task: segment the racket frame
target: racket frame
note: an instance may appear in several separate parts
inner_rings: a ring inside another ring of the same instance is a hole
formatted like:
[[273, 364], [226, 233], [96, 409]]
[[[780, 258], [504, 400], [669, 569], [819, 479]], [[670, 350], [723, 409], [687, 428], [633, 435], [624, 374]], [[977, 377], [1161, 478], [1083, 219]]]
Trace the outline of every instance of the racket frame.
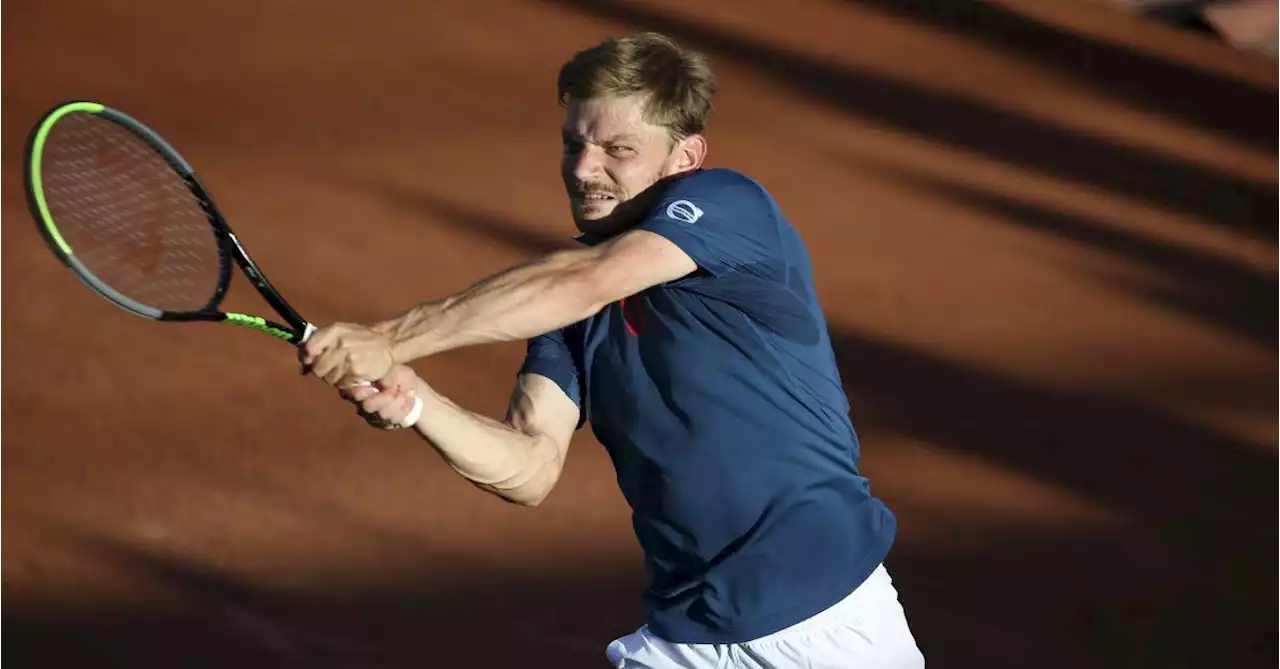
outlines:
[[[296, 345], [305, 342], [316, 328], [302, 318], [270, 282], [231, 228], [188, 162], [156, 132], [130, 115], [101, 103], [83, 100], [72, 100], [60, 104], [44, 113], [29, 135], [24, 158], [24, 179], [28, 205], [42, 236], [56, 256], [87, 286], [115, 305], [137, 315], [159, 321], [182, 322], [203, 321], [228, 323], [257, 330]], [[80, 262], [62, 237], [48, 208], [43, 191], [43, 145], [50, 131], [61, 117], [75, 112], [90, 113], [123, 127], [158, 153], [180, 178], [200, 205], [213, 229], [219, 252], [219, 274], [217, 286], [209, 302], [199, 310], [187, 312], [167, 311], [143, 304], [116, 291]], [[221, 311], [219, 307], [231, 284], [231, 265], [228, 259], [233, 259], [256, 290], [285, 322], [279, 322], [249, 314]]]

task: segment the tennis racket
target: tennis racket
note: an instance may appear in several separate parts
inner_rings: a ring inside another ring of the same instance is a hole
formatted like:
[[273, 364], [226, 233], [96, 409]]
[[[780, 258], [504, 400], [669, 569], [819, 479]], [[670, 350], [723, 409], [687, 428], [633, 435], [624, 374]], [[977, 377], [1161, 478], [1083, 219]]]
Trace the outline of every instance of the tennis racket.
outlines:
[[[127, 312], [157, 321], [226, 323], [262, 332], [299, 347], [316, 331], [275, 289], [239, 240], [190, 166], [160, 135], [126, 113], [93, 101], [70, 101], [47, 111], [33, 128], [28, 139], [24, 175], [29, 207], [42, 235], [58, 259], [92, 290]], [[278, 316], [278, 320], [220, 309], [232, 281], [234, 263]], [[416, 421], [420, 400], [411, 416]]]
[[[74, 101], [57, 106], [42, 117], [29, 136], [25, 177], [29, 206], [40, 230], [56, 256], [96, 293], [132, 314], [160, 321], [210, 321], [248, 327], [300, 346], [315, 329], [274, 288], [231, 229], [189, 164], [158, 134], [129, 115], [96, 102]], [[234, 262], [283, 322], [249, 314], [220, 311], [220, 306], [231, 283]]]

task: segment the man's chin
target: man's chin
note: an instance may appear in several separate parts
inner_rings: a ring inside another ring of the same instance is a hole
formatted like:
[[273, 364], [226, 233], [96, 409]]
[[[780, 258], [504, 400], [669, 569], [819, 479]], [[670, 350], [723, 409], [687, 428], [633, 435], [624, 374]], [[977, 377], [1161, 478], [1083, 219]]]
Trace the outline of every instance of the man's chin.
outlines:
[[597, 203], [589, 207], [575, 207], [575, 214], [578, 219], [584, 221], [599, 221], [606, 220], [612, 217], [618, 208], [618, 203], [615, 201]]
[[582, 207], [575, 205], [572, 209], [577, 227], [586, 234], [602, 238], [612, 236], [632, 227], [642, 220], [660, 193], [660, 189], [649, 188], [637, 196], [606, 203], [598, 203], [590, 207]]
[[621, 230], [624, 226], [617, 220], [611, 216], [595, 217], [591, 217], [575, 216], [575, 224], [579, 231], [588, 235], [602, 238], [612, 236]]
[[574, 207], [572, 211], [575, 222], [580, 231], [593, 236], [607, 236], [614, 233], [623, 226], [619, 212], [620, 207], [616, 204], [598, 205], [588, 208]]

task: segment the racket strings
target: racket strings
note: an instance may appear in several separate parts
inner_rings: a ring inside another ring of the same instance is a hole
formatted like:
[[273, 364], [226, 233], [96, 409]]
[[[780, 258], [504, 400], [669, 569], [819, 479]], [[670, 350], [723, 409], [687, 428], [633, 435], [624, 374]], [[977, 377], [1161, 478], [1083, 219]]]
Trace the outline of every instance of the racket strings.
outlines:
[[42, 153], [42, 187], [54, 222], [76, 258], [103, 282], [133, 300], [158, 309], [175, 312], [198, 311], [208, 304], [217, 291], [226, 260], [204, 209], [182, 179], [155, 150], [124, 127], [91, 114], [69, 114], [52, 128]]

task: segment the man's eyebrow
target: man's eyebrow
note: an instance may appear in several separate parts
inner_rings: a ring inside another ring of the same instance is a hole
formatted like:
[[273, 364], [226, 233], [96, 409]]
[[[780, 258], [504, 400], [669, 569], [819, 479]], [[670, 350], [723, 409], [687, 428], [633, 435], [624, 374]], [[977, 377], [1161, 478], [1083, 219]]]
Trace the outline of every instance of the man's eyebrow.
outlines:
[[[596, 143], [605, 145], [619, 143], [634, 143], [639, 141], [636, 136], [629, 134], [621, 134], [602, 139]], [[561, 132], [562, 138], [567, 140], [584, 141], [583, 135], [575, 130], [562, 127]]]

